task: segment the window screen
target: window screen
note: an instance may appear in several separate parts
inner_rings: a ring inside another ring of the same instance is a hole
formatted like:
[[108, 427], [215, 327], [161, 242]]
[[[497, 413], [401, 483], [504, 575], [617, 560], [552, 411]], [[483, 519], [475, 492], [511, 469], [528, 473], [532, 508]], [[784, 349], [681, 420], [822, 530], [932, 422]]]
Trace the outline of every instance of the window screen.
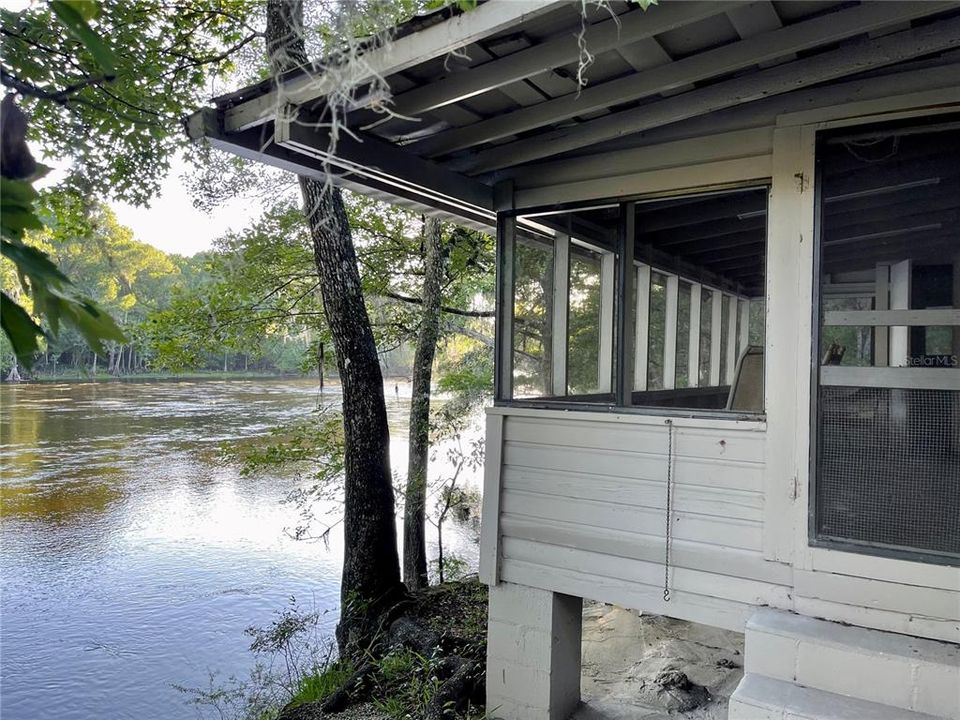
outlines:
[[818, 146], [820, 223], [819, 234], [819, 328], [817, 357], [816, 446], [813, 501], [815, 539], [821, 543], [842, 545], [869, 552], [951, 563], [960, 560], [960, 246], [960, 132], [955, 124], [873, 127], [846, 134], [821, 136]]

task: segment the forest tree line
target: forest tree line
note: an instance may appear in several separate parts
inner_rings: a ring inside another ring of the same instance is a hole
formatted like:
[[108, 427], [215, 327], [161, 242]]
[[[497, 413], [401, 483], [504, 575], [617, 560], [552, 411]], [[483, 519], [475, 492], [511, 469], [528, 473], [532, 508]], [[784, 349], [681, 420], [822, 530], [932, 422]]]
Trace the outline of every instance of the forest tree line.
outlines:
[[[77, 289], [109, 313], [122, 330], [126, 341], [106, 341], [103, 354], [96, 353], [73, 327], [45, 336], [29, 370], [18, 362], [6, 337], [0, 338], [0, 372], [3, 377], [124, 377], [155, 374], [211, 373], [302, 374], [337, 376], [330, 341], [325, 335], [316, 274], [302, 213], [293, 199], [281, 198], [245, 229], [214, 239], [211, 249], [188, 256], [163, 251], [137, 239], [131, 229], [121, 224], [106, 202], [82, 198], [70, 189], [58, 187], [43, 192], [38, 207], [46, 226], [27, 234], [27, 243], [49, 255], [72, 280]], [[420, 275], [413, 256], [419, 253], [421, 217], [355, 196], [349, 201], [366, 282], [372, 290], [381, 359], [387, 377], [408, 377], [413, 359], [416, 316], [411, 283]], [[488, 304], [492, 274], [490, 240], [478, 250], [467, 246], [476, 239], [457, 229], [449, 237], [461, 240], [448, 245], [456, 277], [445, 284], [465, 283], [458, 296], [466, 303]], [[484, 346], [482, 321], [466, 322], [468, 314], [459, 320], [460, 338], [450, 336], [441, 349], [440, 360], [453, 369], [460, 354]], [[4, 258], [0, 262], [0, 281], [4, 290], [29, 307], [30, 297], [21, 294], [14, 265]]]

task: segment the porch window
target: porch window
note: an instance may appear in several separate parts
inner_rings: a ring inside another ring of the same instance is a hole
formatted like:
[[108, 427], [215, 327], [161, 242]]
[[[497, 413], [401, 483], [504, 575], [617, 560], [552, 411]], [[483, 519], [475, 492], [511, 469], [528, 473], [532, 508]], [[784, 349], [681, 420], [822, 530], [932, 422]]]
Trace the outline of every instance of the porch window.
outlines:
[[610, 407], [749, 413], [762, 412], [762, 348], [751, 348], [755, 356], [743, 381], [740, 402], [734, 403], [734, 392], [751, 339], [762, 336], [765, 265], [767, 189], [761, 188], [647, 201], [626, 201], [579, 209], [553, 210], [501, 217], [501, 307], [502, 341], [510, 344], [500, 350], [500, 401], [534, 401], [553, 404], [574, 403]]
[[960, 130], [954, 117], [951, 122], [933, 120], [922, 124], [877, 126], [821, 136], [818, 143], [819, 251], [819, 321], [815, 349], [816, 381], [813, 543], [864, 552], [954, 564], [960, 561], [960, 229]]

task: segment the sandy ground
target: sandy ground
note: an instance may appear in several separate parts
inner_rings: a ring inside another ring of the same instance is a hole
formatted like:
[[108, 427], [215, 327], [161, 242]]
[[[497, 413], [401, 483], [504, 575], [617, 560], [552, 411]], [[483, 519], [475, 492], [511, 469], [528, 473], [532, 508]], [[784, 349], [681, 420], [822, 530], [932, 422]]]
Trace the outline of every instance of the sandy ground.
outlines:
[[[588, 604], [584, 611], [582, 694], [584, 703], [571, 720], [663, 720], [681, 718], [700, 720], [725, 720], [727, 716], [727, 701], [742, 676], [743, 638], [741, 634], [654, 615], [643, 616], [636, 612], [600, 604]], [[706, 703], [685, 712], [677, 710], [678, 702], [684, 694], [663, 689], [655, 680], [666, 671], [681, 671], [691, 682], [706, 688], [710, 698]]]

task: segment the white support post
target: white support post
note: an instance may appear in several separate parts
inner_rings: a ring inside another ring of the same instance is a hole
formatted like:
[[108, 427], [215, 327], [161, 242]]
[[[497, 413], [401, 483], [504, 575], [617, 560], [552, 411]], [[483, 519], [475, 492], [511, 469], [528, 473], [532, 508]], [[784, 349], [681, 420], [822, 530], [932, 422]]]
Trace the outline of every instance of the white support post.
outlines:
[[487, 667], [486, 698], [491, 717], [513, 720], [566, 720], [580, 702], [582, 598], [503, 581], [489, 590], [487, 634]]
[[498, 340], [496, 369], [500, 387], [499, 394], [502, 399], [510, 399], [513, 395], [513, 351], [514, 339], [513, 335], [514, 287], [514, 259], [516, 239], [516, 227], [513, 218], [498, 221], [497, 255], [498, 261], [498, 313], [497, 318], [499, 326], [496, 333]]
[[635, 354], [634, 387], [640, 391], [645, 391], [647, 387], [649, 340], [649, 320], [650, 298], [651, 270], [650, 266], [641, 264], [637, 267], [636, 312], [636, 331]]
[[727, 355], [725, 384], [732, 385], [735, 373], [737, 357], [737, 335], [738, 297], [729, 295], [728, 320], [728, 329], [727, 346], [726, 351]]
[[[905, 260], [891, 266], [890, 273], [890, 310], [909, 309], [910, 305], [912, 265], [911, 260]], [[889, 328], [889, 365], [897, 367], [907, 366], [909, 361], [909, 328], [904, 326]]]
[[742, 353], [749, 345], [749, 331], [750, 309], [750, 301], [745, 299], [738, 300], [738, 305], [740, 316], [740, 327], [739, 352]]
[[554, 245], [553, 311], [552, 324], [552, 395], [557, 396], [565, 396], [567, 389], [567, 342], [569, 282], [570, 242], [569, 236], [563, 233], [557, 233]]
[[615, 296], [615, 263], [616, 257], [614, 253], [603, 251], [601, 259], [601, 267], [600, 290], [601, 295], [599, 365], [598, 391], [602, 393], [611, 392], [612, 388]]
[[722, 293], [718, 290], [712, 290], [711, 316], [710, 369], [709, 386], [714, 387], [719, 386], [721, 382], [720, 373], [720, 361], [722, 349], [721, 337], [722, 323]]
[[666, 290], [664, 344], [663, 353], [663, 389], [674, 389], [676, 384], [677, 334], [679, 278], [675, 275], [667, 276]]
[[691, 284], [690, 303], [689, 351], [688, 360], [688, 369], [689, 387], [699, 387], [699, 360], [700, 338], [701, 308], [701, 298], [702, 286], [698, 283]]

